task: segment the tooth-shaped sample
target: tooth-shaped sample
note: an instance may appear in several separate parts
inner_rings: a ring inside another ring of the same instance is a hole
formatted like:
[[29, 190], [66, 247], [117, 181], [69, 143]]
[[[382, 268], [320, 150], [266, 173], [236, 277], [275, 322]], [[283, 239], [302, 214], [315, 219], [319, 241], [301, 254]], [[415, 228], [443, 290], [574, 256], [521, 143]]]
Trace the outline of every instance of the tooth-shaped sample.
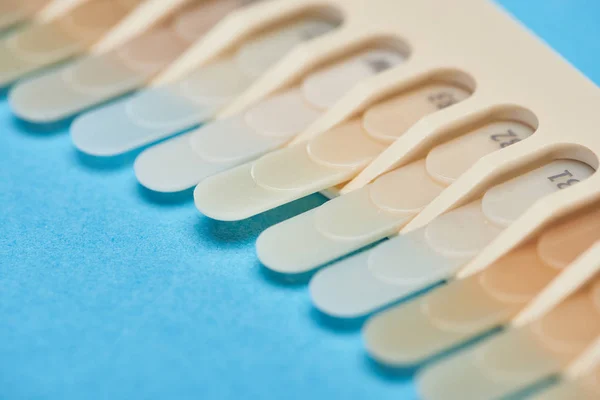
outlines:
[[[302, 273], [334, 260], [395, 233], [416, 215], [452, 182], [483, 156], [528, 137], [534, 132], [531, 128], [516, 121], [500, 121], [487, 124], [466, 134], [433, 148], [425, 159], [417, 161], [386, 174], [363, 188], [334, 199], [320, 207], [270, 227], [259, 236], [257, 243], [258, 257], [267, 267], [285, 273]], [[314, 237], [314, 246], [308, 246], [299, 238]], [[397, 130], [397, 123], [392, 123], [390, 116], [389, 127]]]
[[[319, 135], [306, 143], [302, 143], [268, 154], [249, 165], [225, 172], [207, 179], [199, 184], [195, 192], [196, 205], [202, 213], [216, 219], [244, 219], [316, 192], [332, 187], [349, 180], [353, 177], [409, 127], [422, 117], [439, 109], [431, 99], [442, 92], [453, 97], [453, 104], [464, 99], [470, 95], [466, 90], [452, 85], [435, 83], [424, 86], [399, 96], [366, 112], [362, 120], [356, 120]], [[224, 186], [241, 187], [252, 187], [251, 194], [252, 202], [247, 201], [246, 193], [238, 192], [231, 198], [225, 198], [220, 188]], [[316, 89], [314, 94], [305, 98], [317, 98]], [[238, 173], [242, 170], [248, 171], [245, 175]]]
[[[200, 183], [195, 192], [196, 204], [200, 211], [215, 219], [244, 219], [324, 189], [343, 183], [354, 176], [419, 118], [439, 109], [430, 99], [437, 93], [450, 93], [457, 102], [469, 96], [468, 92], [455, 86], [444, 84], [431, 84], [408, 92], [367, 112], [361, 120], [352, 121], [314, 138], [307, 143], [303, 143], [269, 154], [246, 166], [217, 175]], [[230, 186], [252, 187], [252, 202], [240, 201], [246, 196], [242, 193], [236, 194], [233, 198], [225, 199], [221, 196], [219, 201], [215, 201], [215, 187]], [[242, 170], [248, 171], [245, 175], [237, 172]]]
[[192, 3], [193, 6], [186, 7], [143, 34], [117, 49], [105, 54], [90, 57], [50, 73], [22, 82], [14, 87], [9, 98], [13, 112], [21, 118], [35, 122], [51, 122], [63, 119], [96, 105], [134, 90], [141, 87], [165, 67], [175, 60], [188, 46], [197, 40], [226, 14], [240, 5], [241, 0], [210, 0], [199, 5]]
[[[216, 173], [244, 163], [282, 146], [316, 120], [323, 110], [329, 107], [359, 80], [398, 64], [403, 61], [402, 55], [392, 51], [382, 50], [370, 50], [313, 73], [304, 80], [300, 86], [269, 98], [241, 115], [209, 124], [196, 131], [153, 147], [142, 153], [136, 161], [135, 168], [138, 179], [143, 185], [153, 190], [167, 192], [187, 189], [195, 185], [203, 179]], [[300, 151], [295, 155], [302, 156]]]
[[[456, 271], [480, 252], [507, 226], [537, 200], [564, 187], [563, 183], [572, 180], [570, 184], [588, 178], [595, 171], [586, 164], [571, 160], [557, 160], [494, 187], [487, 191], [481, 199], [441, 215], [424, 228], [394, 238], [372, 249], [336, 263], [318, 272], [310, 282], [310, 289], [314, 305], [323, 312], [338, 317], [358, 317], [369, 313], [453, 276]], [[565, 171], [572, 176], [566, 176]]]
[[116, 0], [90, 0], [77, 7], [67, 14], [47, 23], [35, 23], [19, 31], [0, 41], [0, 88], [26, 75], [66, 60], [84, 52], [131, 11], [141, 0], [136, 0], [127, 2]]
[[33, 16], [38, 11], [50, 1], [48, 0], [3, 0], [0, 4], [0, 31], [7, 29], [22, 22], [24, 22]]
[[74, 121], [71, 131], [74, 144], [80, 151], [97, 156], [113, 156], [133, 150], [190, 128], [212, 117], [220, 107], [247, 88], [260, 73], [264, 72], [267, 67], [265, 60], [275, 61], [282, 57], [292, 48], [310, 36], [322, 34], [334, 28], [334, 24], [318, 19], [304, 19], [275, 31], [267, 32], [254, 40], [241, 46], [236, 53], [199, 69], [180, 81], [166, 86], [146, 90], [126, 99], [108, 105], [80, 116]]
[[585, 213], [570, 221], [556, 225], [542, 234], [536, 242], [527, 244], [509, 253], [481, 272], [465, 279], [452, 282], [406, 304], [402, 304], [375, 316], [365, 326], [364, 333], [366, 345], [371, 355], [383, 363], [394, 365], [416, 364], [508, 322], [564, 268], [600, 239], [600, 209]]
[[600, 333], [600, 281], [577, 292], [539, 320], [519, 328], [512, 329], [429, 367], [422, 372], [417, 380], [423, 400], [473, 400], [501, 398], [519, 391], [559, 372], [577, 357]]

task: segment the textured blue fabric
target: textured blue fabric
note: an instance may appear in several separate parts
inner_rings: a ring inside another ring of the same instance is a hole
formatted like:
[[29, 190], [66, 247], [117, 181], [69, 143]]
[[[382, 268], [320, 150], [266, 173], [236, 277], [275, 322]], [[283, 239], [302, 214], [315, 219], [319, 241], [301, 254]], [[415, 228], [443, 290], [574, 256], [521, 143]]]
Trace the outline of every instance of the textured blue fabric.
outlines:
[[[319, 204], [323, 199], [317, 195], [240, 224], [217, 223], [197, 214], [189, 192], [174, 197], [154, 195], [137, 186], [131, 169], [132, 155], [101, 162], [78, 154], [71, 146], [66, 126], [37, 128], [12, 119], [3, 94], [0, 103], [0, 399], [268, 399], [416, 399], [411, 371], [385, 371], [368, 360], [363, 349], [357, 323], [339, 323], [312, 311], [304, 283], [284, 283], [262, 270], [255, 257], [253, 243], [260, 230], [285, 217]], [[595, 81], [600, 83], [600, 2], [593, 0], [500, 0], [503, 5]]]

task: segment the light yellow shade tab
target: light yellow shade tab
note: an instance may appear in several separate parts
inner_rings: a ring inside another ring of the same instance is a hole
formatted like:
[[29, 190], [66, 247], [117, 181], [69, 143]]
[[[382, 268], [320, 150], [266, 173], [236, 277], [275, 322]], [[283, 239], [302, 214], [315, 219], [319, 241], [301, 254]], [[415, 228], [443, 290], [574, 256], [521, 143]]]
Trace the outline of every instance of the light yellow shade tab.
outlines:
[[90, 0], [81, 4], [73, 9], [68, 13], [58, 18], [54, 21], [57, 25], [62, 30], [87, 48], [92, 45], [113, 27], [130, 12], [136, 8], [143, 0]]
[[[365, 187], [337, 198], [318, 208], [271, 227], [258, 237], [257, 248], [259, 257], [265, 265], [280, 272], [298, 273], [307, 271], [343, 256], [395, 233], [425, 206], [442, 192], [444, 188], [472, 165], [477, 158], [526, 138], [532, 134], [532, 128], [515, 121], [488, 122], [482, 126], [435, 147], [429, 153], [426, 158], [401, 167], [384, 175]], [[382, 110], [377, 108], [370, 126], [378, 126], [378, 120], [382, 129], [396, 129], [395, 117], [401, 109], [402, 103], [396, 108], [384, 106], [388, 111], [388, 125], [381, 123]], [[318, 245], [306, 247], [299, 237], [316, 237]], [[343, 129], [358, 124], [352, 121], [332, 130]], [[339, 149], [346, 145], [347, 140], [338, 144]], [[316, 138], [332, 136], [326, 133]]]
[[[423, 116], [454, 104], [469, 96], [467, 91], [451, 85], [431, 83], [408, 91], [398, 97], [370, 110], [359, 120], [347, 123], [315, 137], [307, 143], [301, 143], [266, 155], [247, 166], [241, 166], [249, 172], [243, 179], [254, 184], [242, 183], [231, 178], [235, 176], [237, 180], [243, 176], [235, 171], [221, 173], [200, 183], [195, 192], [196, 205], [203, 213], [219, 220], [223, 214], [229, 220], [234, 214], [236, 219], [247, 218], [313, 193], [342, 183], [352, 178], [386, 147], [395, 137], [403, 134], [403, 125], [409, 125]], [[245, 202], [246, 195], [241, 192], [232, 199], [226, 199], [222, 196], [215, 202], [217, 194], [222, 192], [216, 188], [221, 186], [244, 187], [253, 187], [252, 196], [256, 200], [251, 203]], [[323, 77], [323, 82], [333, 82], [332, 88], [339, 87], [341, 78], [334, 79], [330, 72]], [[313, 104], [319, 97], [311, 92], [308, 97], [305, 90], [305, 98], [314, 99]], [[343, 82], [353, 82], [354, 73], [350, 74]]]
[[469, 338], [506, 321], [511, 315], [511, 308], [489, 296], [478, 283], [476, 277], [454, 282], [427, 295], [422, 299], [418, 299], [384, 312], [370, 319], [364, 328], [365, 345], [370, 355], [381, 363], [396, 366], [417, 365], [435, 355], [461, 343]]
[[481, 273], [462, 280], [454, 281], [406, 304], [402, 304], [373, 317], [365, 326], [364, 333], [367, 348], [372, 356], [381, 362], [393, 365], [417, 364], [508, 322], [511, 317], [549, 283], [559, 272], [545, 264], [538, 253], [535, 243], [529, 243], [507, 255]]
[[449, 107], [464, 100], [470, 96], [470, 92], [457, 86], [445, 83], [423, 85], [412, 90], [408, 90], [381, 104], [375, 106], [366, 111], [363, 122], [366, 131], [374, 138], [385, 142], [394, 141], [421, 119], [435, 112]]
[[559, 372], [594, 340], [600, 333], [599, 287], [597, 283], [581, 290], [567, 299], [538, 321], [520, 328], [512, 329], [425, 369], [419, 378], [419, 387], [424, 400], [437, 400], [496, 398], [510, 395], [541, 380]]
[[538, 251], [542, 257], [545, 263], [556, 268], [562, 268], [569, 263], [575, 260], [582, 251], [593, 245], [596, 241], [600, 240], [600, 209], [590, 211], [579, 217], [568, 221], [551, 230], [541, 238], [538, 244]]
[[[519, 311], [559, 275], [560, 269], [565, 268], [599, 239], [600, 231], [600, 215], [595, 209], [575, 214], [565, 222], [554, 225], [543, 232], [538, 239], [522, 246], [506, 255], [483, 271], [464, 279], [455, 281], [407, 304], [401, 304], [372, 318], [365, 327], [364, 334], [367, 347], [372, 356], [381, 362], [394, 365], [416, 364], [508, 322]], [[547, 256], [560, 250], [566, 254], [559, 264]]]
[[23, 119], [34, 122], [51, 122], [67, 118], [86, 109], [141, 87], [177, 57], [195, 40], [227, 13], [228, 9], [233, 9], [237, 0], [219, 1], [211, 0], [204, 2], [192, 2], [189, 6], [175, 12], [128, 42], [112, 51], [89, 57], [57, 70], [17, 84], [10, 93], [9, 99], [13, 112]]
[[534, 133], [534, 129], [522, 123], [515, 121], [493, 121], [472, 132], [439, 145], [430, 151], [426, 157], [428, 173], [436, 180], [443, 184], [448, 185], [454, 182], [459, 176], [470, 168], [483, 157], [494, 152], [526, 139]]
[[[213, 116], [218, 109], [250, 84], [254, 78], [246, 73], [244, 69], [236, 60], [236, 54], [253, 45], [255, 51], [273, 58], [272, 52], [286, 51], [303, 41], [307, 32], [322, 32], [327, 27], [332, 30], [334, 25], [319, 19], [305, 18], [292, 21], [276, 30], [267, 31], [240, 46], [237, 52], [198, 69], [183, 79], [166, 86], [153, 88], [139, 93], [134, 96], [93, 111], [78, 118], [73, 125], [71, 131], [76, 147], [89, 154], [104, 156], [121, 154], [193, 127]], [[285, 35], [285, 46], [272, 46], [271, 37]], [[275, 58], [284, 56], [278, 52]]]
[[552, 162], [496, 186], [484, 194], [483, 198], [442, 215], [423, 228], [394, 238], [362, 253], [340, 261], [318, 272], [313, 278], [310, 285], [313, 304], [325, 313], [345, 317], [354, 317], [367, 314], [436, 283], [453, 277], [457, 270], [489, 245], [502, 231], [506, 225], [497, 225], [493, 219], [499, 212], [504, 212], [505, 208], [495, 201], [496, 198], [523, 198], [528, 201], [517, 201], [510, 205], [506, 214], [516, 218], [536, 202], [554, 191], [561, 190], [556, 186], [546, 186], [544, 181], [567, 168], [579, 168], [578, 177], [583, 181], [593, 173], [592, 168], [587, 169], [579, 162], [566, 160]]
[[[498, 187], [490, 189], [484, 196], [482, 203], [483, 210], [489, 220], [500, 226], [506, 226], [516, 219], [532, 202], [540, 198], [541, 193], [547, 195], [569, 187], [578, 183], [582, 180], [589, 178], [595, 172], [589, 165], [576, 161], [563, 160], [555, 162], [557, 167], [550, 170], [537, 169], [535, 174], [530, 174], [530, 179], [528, 190], [515, 190], [520, 183], [516, 180], [509, 181]], [[557, 166], [564, 165], [564, 169]]]
[[[396, 52], [368, 49], [353, 56], [322, 68], [305, 77], [301, 84], [264, 100], [237, 116], [216, 121], [186, 135], [186, 139], [176, 139], [176, 143], [164, 143], [141, 154], [136, 161], [136, 173], [141, 183], [154, 190], [162, 191], [181, 190], [187, 188], [216, 173], [226, 170], [257, 158], [266, 153], [283, 146], [319, 116], [327, 104], [353, 86], [362, 75], [379, 73], [381, 69], [372, 67], [373, 62], [378, 62], [378, 66], [402, 62], [403, 57]], [[168, 171], [162, 167], [166, 164], [170, 164]], [[187, 169], [191, 165], [196, 167], [192, 170]]]
[[0, 86], [6, 86], [21, 77], [38, 69], [64, 60], [84, 50], [80, 44], [54, 24], [34, 25], [0, 42], [0, 58], [2, 62], [0, 70]]
[[50, 22], [44, 23], [36, 23], [12, 35], [0, 42], [0, 58], [2, 62], [0, 70], [0, 86], [4, 86], [26, 75], [68, 59], [84, 52], [97, 40], [129, 12], [139, 1], [126, 2], [122, 0], [90, 0], [73, 9], [68, 13]]
[[525, 328], [518, 330], [511, 330], [432, 365], [422, 370], [418, 377], [418, 390], [422, 400], [475, 400], [501, 398], [519, 391], [542, 379], [546, 378], [560, 370], [564, 365], [563, 361], [555, 358], [540, 345], [530, 330]]

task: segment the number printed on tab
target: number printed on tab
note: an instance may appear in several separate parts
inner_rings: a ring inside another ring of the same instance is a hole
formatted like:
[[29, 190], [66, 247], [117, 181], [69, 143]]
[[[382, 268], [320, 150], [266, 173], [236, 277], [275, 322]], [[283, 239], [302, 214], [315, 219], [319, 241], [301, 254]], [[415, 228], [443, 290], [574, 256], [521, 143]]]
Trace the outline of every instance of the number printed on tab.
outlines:
[[565, 169], [563, 173], [548, 177], [548, 181], [555, 183], [558, 189], [563, 189], [581, 181], [575, 178], [574, 177], [573, 173], [566, 169]]
[[504, 148], [509, 146], [522, 140], [512, 129], [508, 129], [505, 133], [500, 133], [491, 135], [490, 138], [491, 140], [499, 143], [501, 148]]
[[446, 108], [459, 102], [462, 99], [457, 99], [453, 93], [448, 91], [440, 91], [429, 96], [428, 98], [429, 102], [433, 104], [440, 110]]

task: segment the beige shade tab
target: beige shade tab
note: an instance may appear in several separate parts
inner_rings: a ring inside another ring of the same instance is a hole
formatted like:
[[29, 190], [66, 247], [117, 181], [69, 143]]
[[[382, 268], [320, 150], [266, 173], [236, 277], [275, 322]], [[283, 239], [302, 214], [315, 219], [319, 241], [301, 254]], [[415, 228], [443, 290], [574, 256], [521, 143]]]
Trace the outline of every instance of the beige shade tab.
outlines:
[[12, 111], [21, 118], [32, 122], [47, 123], [67, 118], [84, 110], [144, 86], [158, 73], [172, 62], [223, 17], [240, 5], [240, 0], [200, 0], [188, 2], [187, 6], [180, 7], [123, 45], [102, 54], [93, 55], [65, 67], [17, 84], [10, 92], [9, 99]]
[[[462, 88], [442, 83], [430, 83], [408, 91], [391, 100], [371, 109], [359, 120], [346, 123], [308, 141], [270, 153], [252, 162], [209, 178], [199, 184], [195, 192], [195, 204], [202, 213], [215, 219], [236, 220], [247, 218], [308, 195], [348, 181], [354, 176], [418, 119], [425, 115], [453, 105], [467, 98], [471, 94]], [[225, 192], [223, 187], [240, 188], [237, 192]], [[327, 96], [327, 90], [321, 90], [321, 97]], [[296, 111], [289, 109], [288, 114], [292, 115]], [[223, 193], [232, 193], [227, 198]]]
[[383, 312], [370, 319], [364, 329], [365, 342], [371, 355], [381, 362], [394, 365], [417, 364], [488, 331], [506, 324], [528, 303], [537, 295], [566, 268], [596, 242], [600, 240], [600, 210], [590, 210], [583, 212], [575, 213], [566, 220], [547, 229], [536, 239], [508, 253], [485, 270], [467, 278], [454, 281], [421, 297]]
[[[332, 104], [359, 81], [404, 61], [404, 56], [398, 52], [385, 49], [367, 49], [352, 56], [316, 70], [303, 79], [300, 84], [268, 98], [237, 116], [219, 120], [204, 126], [197, 130], [147, 150], [138, 157], [135, 164], [136, 175], [143, 185], [153, 190], [166, 192], [186, 189], [219, 172], [230, 170], [234, 173], [248, 164], [235, 168], [283, 146], [316, 119]], [[371, 148], [379, 146], [365, 137], [362, 143], [371, 142]], [[229, 190], [235, 190], [238, 184], [229, 185]], [[201, 190], [200, 185], [196, 192], [199, 200]], [[222, 197], [222, 200], [233, 201], [235, 199]]]
[[[285, 249], [285, 257], [278, 257], [280, 263], [287, 263], [285, 270], [292, 272], [308, 271], [396, 233], [456, 179], [481, 157], [527, 138], [533, 133], [533, 129], [523, 123], [515, 121], [496, 121], [484, 123], [451, 140], [434, 147], [425, 157], [383, 175], [367, 186], [334, 199], [320, 207], [269, 228], [259, 236], [257, 246], [259, 258], [269, 266], [269, 259], [274, 259], [281, 249]], [[407, 120], [399, 115], [398, 108], [391, 107], [388, 114], [393, 117], [389, 124], [380, 121], [380, 127], [397, 127], [398, 119]], [[308, 247], [298, 238], [315, 237], [314, 244]], [[342, 129], [354, 123], [350, 122], [332, 130]], [[327, 133], [310, 140], [327, 137]], [[385, 137], [383, 130], [379, 130], [381, 137]], [[375, 129], [374, 120], [369, 124]]]
[[74, 8], [68, 13], [48, 22], [41, 22], [35, 23], [3, 39], [0, 43], [0, 60], [2, 61], [0, 71], [0, 87], [7, 85], [22, 77], [85, 53], [89, 48], [139, 4], [143, 0], [89, 0]]
[[[367, 314], [427, 287], [452, 278], [458, 270], [498, 237], [500, 233], [510, 225], [510, 218], [516, 219], [544, 197], [563, 189], [571, 190], [561, 185], [566, 177], [554, 178], [568, 170], [577, 180], [584, 181], [595, 172], [587, 165], [574, 160], [558, 160], [513, 178], [488, 190], [480, 199], [441, 215], [425, 227], [409, 233], [400, 235], [373, 248], [335, 263], [318, 272], [311, 280], [310, 287], [313, 304], [324, 313], [340, 317], [354, 317]], [[282, 272], [295, 272], [286, 269], [285, 248], [280, 252], [272, 252], [273, 258], [260, 258], [272, 269]]]
[[561, 371], [596, 339], [600, 333], [600, 280], [596, 279], [572, 295], [540, 319], [519, 328], [513, 328], [424, 369], [418, 378], [420, 393], [424, 400], [462, 400], [490, 398], [501, 398], [526, 388]]
[[335, 24], [323, 19], [308, 17], [291, 21], [286, 24], [264, 32], [242, 44], [233, 52], [194, 71], [184, 78], [165, 86], [154, 87], [140, 92], [131, 97], [115, 102], [82, 115], [75, 120], [71, 128], [71, 133], [74, 144], [78, 149], [88, 154], [98, 156], [113, 156], [127, 152], [196, 126], [200, 123], [209, 119], [225, 104], [250, 85], [255, 78], [256, 67], [266, 68], [265, 60], [275, 61], [284, 55], [291, 48], [313, 37], [321, 35], [335, 28]]

